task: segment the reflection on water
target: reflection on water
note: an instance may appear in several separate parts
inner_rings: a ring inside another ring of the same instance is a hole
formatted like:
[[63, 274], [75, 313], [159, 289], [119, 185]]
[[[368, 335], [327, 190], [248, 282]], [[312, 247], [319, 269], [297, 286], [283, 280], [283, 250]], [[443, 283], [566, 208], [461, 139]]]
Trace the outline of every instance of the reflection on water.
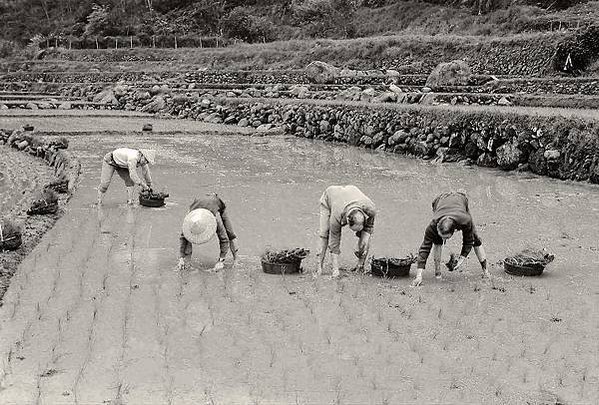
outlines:
[[[353, 147], [291, 137], [254, 138], [241, 136], [189, 135], [169, 136], [155, 134], [144, 137], [98, 137], [98, 142], [90, 142], [83, 137], [74, 139], [73, 147], [84, 152], [87, 177], [91, 187], [99, 175], [101, 158], [106, 151], [120, 146], [156, 148], [158, 153], [157, 164], [152, 170], [156, 188], [167, 186], [173, 202], [178, 202], [164, 210], [133, 208], [139, 224], [151, 223], [152, 237], [146, 240], [147, 246], [168, 246], [175, 249], [181, 220], [194, 197], [208, 191], [216, 191], [226, 201], [242, 247], [243, 254], [259, 255], [267, 245], [278, 247], [304, 246], [316, 249], [318, 218], [318, 200], [323, 190], [330, 184], [355, 184], [373, 199], [379, 211], [373, 239], [373, 250], [376, 254], [402, 255], [416, 252], [431, 216], [431, 202], [436, 195], [447, 190], [465, 191], [469, 196], [474, 220], [478, 223], [491, 260], [501, 260], [508, 252], [532, 245], [542, 245], [585, 263], [590, 262], [583, 257], [596, 242], [595, 220], [599, 211], [599, 188], [591, 185], [565, 182], [523, 174], [452, 164], [437, 164]], [[107, 204], [118, 204], [125, 187], [116, 179], [107, 194]], [[355, 239], [345, 232], [342, 245], [344, 261], [350, 262]], [[459, 250], [460, 237], [449, 241], [449, 250]], [[216, 243], [204, 248], [211, 252], [217, 252]], [[571, 239], [562, 239], [566, 233]]]

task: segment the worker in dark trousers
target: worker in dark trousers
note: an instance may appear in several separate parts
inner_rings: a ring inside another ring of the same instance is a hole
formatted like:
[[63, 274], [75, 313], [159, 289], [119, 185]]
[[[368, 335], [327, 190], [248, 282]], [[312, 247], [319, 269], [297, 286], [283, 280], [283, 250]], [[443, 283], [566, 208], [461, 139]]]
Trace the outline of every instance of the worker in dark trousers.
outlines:
[[489, 277], [486, 256], [481, 240], [478, 235], [469, 210], [467, 197], [464, 193], [456, 192], [450, 192], [442, 194], [435, 198], [432, 204], [433, 218], [426, 229], [423, 242], [419, 250], [417, 262], [417, 273], [411, 286], [419, 286], [422, 282], [422, 273], [432, 248], [433, 252], [436, 278], [441, 278], [440, 266], [443, 244], [452, 237], [455, 231], [461, 231], [463, 240], [461, 253], [452, 270], [459, 269], [473, 247], [483, 272], [483, 277]]

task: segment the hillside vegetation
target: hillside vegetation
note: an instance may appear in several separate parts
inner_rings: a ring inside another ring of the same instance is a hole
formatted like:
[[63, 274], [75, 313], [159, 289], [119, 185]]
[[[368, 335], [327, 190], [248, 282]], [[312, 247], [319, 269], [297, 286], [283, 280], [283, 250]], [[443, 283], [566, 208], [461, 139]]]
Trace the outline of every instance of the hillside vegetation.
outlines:
[[59, 45], [77, 48], [100, 48], [119, 46], [119, 38], [125, 38], [120, 46], [132, 45], [141, 46], [173, 46], [172, 38], [177, 37], [180, 46], [220, 46], [232, 41], [257, 42], [310, 38], [349, 38], [407, 32], [423, 34], [498, 35], [531, 31], [550, 31], [598, 21], [599, 13], [599, 2], [584, 3], [579, 0], [522, 0], [518, 1], [498, 0], [431, 0], [427, 2], [387, 0], [122, 0], [0, 0], [0, 58], [12, 44], [21, 46], [32, 41], [43, 46]]

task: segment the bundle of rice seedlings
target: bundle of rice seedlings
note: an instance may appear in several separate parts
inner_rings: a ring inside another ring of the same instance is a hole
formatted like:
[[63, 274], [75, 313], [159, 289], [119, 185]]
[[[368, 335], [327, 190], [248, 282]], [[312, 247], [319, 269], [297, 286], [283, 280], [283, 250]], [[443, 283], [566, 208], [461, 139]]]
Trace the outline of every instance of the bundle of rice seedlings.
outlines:
[[310, 251], [309, 249], [301, 248], [297, 248], [281, 250], [279, 251], [269, 248], [263, 253], [261, 257], [262, 261], [270, 263], [295, 263], [299, 262], [309, 255]]
[[550, 263], [554, 260], [554, 255], [550, 254], [544, 249], [526, 249], [515, 255], [506, 258], [505, 262], [509, 264], [521, 267], [530, 267], [534, 266], [539, 265], [545, 266]]

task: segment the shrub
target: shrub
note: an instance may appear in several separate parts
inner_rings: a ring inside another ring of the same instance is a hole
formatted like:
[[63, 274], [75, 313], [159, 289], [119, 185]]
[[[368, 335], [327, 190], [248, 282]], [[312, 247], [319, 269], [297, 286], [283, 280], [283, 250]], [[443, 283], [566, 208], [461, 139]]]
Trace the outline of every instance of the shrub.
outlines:
[[596, 39], [599, 38], [599, 25], [594, 25], [580, 30], [574, 35], [566, 38], [558, 45], [552, 61], [553, 69], [556, 71], [575, 74], [583, 71], [592, 66], [593, 63], [599, 59], [599, 41]]
[[258, 42], [270, 42], [276, 38], [276, 29], [273, 23], [267, 18], [253, 15], [251, 10], [246, 7], [236, 7], [223, 19], [223, 31], [228, 38], [239, 39], [249, 43]]

